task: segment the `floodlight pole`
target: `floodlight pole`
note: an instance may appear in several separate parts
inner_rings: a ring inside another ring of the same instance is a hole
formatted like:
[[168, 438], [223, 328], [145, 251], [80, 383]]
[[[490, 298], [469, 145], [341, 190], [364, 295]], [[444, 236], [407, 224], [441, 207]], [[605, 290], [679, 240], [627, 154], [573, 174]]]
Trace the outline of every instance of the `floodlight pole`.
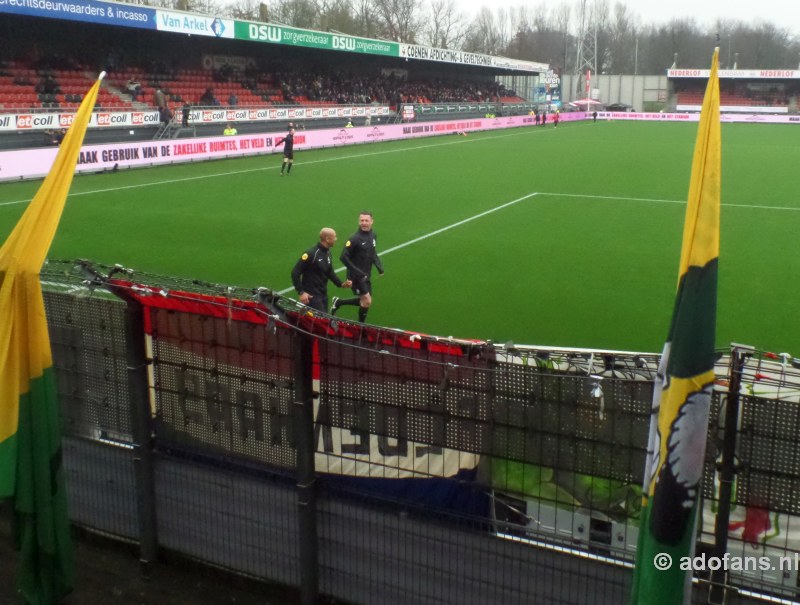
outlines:
[[[587, 6], [588, 0], [581, 0], [580, 8], [579, 29], [576, 64], [577, 86], [576, 92], [580, 93], [581, 76], [588, 70], [592, 73], [597, 74], [597, 22], [596, 13], [597, 9], [596, 0], [591, 9]], [[587, 98], [591, 98], [591, 90], [588, 90]]]

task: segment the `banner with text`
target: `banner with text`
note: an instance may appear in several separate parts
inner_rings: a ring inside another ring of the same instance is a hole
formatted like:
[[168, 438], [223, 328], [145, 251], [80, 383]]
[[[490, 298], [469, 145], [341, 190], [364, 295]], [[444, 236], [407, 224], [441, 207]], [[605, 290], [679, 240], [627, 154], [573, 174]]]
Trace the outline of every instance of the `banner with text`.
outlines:
[[241, 21], [237, 21], [235, 25], [235, 38], [244, 40], [321, 49], [364, 53], [388, 56], [398, 56], [398, 43], [354, 37], [343, 34], [336, 34], [300, 29], [278, 24], [266, 24]]
[[[800, 79], [800, 70], [770, 69], [752, 69], [750, 70], [720, 70], [719, 75], [720, 79], [734, 78], [739, 79]], [[710, 73], [710, 69], [669, 69], [667, 73], [668, 79], [677, 78], [696, 78], [707, 79]]]
[[525, 61], [448, 49], [444, 49], [408, 44], [399, 44], [399, 57], [407, 59], [414, 59], [456, 64], [481, 66], [539, 73], [547, 72], [549, 68], [548, 64]]
[[155, 9], [126, 4], [110, 3], [85, 0], [0, 0], [0, 12], [10, 13], [38, 17], [50, 18], [127, 27], [150, 29], [156, 29], [156, 13]]
[[[107, 170], [244, 156], [274, 154], [281, 157], [282, 145], [276, 145], [283, 136], [282, 132], [266, 135], [227, 136], [83, 146], [75, 172], [80, 173], [98, 172]], [[295, 152], [308, 149], [345, 146], [355, 144], [424, 137], [517, 127], [533, 124], [533, 118], [526, 116], [414, 124], [399, 124], [319, 130], [299, 131], [295, 134]], [[0, 181], [44, 177], [48, 173], [58, 148], [43, 148], [0, 152]], [[275, 166], [279, 166], [279, 158], [275, 157]]]
[[157, 28], [160, 31], [224, 38], [234, 39], [234, 24], [233, 20], [186, 13], [167, 11], [158, 9], [156, 18]]
[[[288, 107], [240, 108], [219, 108], [193, 109], [189, 115], [190, 124], [224, 124], [230, 122], [279, 121], [300, 119], [307, 120], [339, 118], [380, 117], [389, 116], [392, 112], [388, 106], [361, 106]], [[70, 127], [75, 113], [21, 113], [19, 114], [0, 114], [0, 131], [42, 131]], [[153, 127], [160, 123], [158, 111], [131, 111], [107, 112], [100, 111], [93, 113], [88, 128], [132, 128], [146, 126]]]
[[[84, 146], [75, 172], [84, 173], [126, 168], [255, 155], [282, 154], [282, 145], [275, 146], [284, 133], [227, 136]], [[380, 125], [333, 129], [298, 131], [295, 136], [295, 151], [395, 140], [447, 135], [455, 135], [478, 131], [496, 130], [534, 125], [534, 117], [527, 116], [480, 118], [449, 121]], [[0, 151], [0, 181], [43, 177], [48, 173], [58, 149], [49, 147], [36, 149]], [[696, 122], [700, 114], [680, 114], [597, 112], [600, 119], [643, 120], [669, 122]], [[722, 122], [787, 123], [800, 124], [800, 116], [772, 116], [727, 114], [722, 116]], [[560, 113], [560, 122], [565, 122], [592, 119], [591, 113], [579, 112]], [[279, 158], [275, 157], [275, 166], [279, 167]]]
[[[632, 112], [618, 112], [598, 111], [598, 118], [604, 119], [646, 121], [699, 122], [700, 113], [664, 113], [644, 112], [640, 113]], [[720, 116], [720, 122], [737, 123], [800, 124], [800, 116], [749, 114], [727, 113]], [[584, 114], [590, 117], [592, 114]], [[569, 114], [562, 114], [562, 120], [564, 115]]]

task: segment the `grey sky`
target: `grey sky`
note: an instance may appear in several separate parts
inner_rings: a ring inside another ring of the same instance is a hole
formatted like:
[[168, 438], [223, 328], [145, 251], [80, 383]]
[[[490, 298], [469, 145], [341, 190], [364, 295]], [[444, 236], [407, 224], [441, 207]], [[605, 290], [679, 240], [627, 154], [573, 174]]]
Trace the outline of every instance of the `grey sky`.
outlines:
[[[623, 2], [644, 24], [664, 23], [676, 18], [692, 17], [701, 26], [706, 25], [710, 28], [718, 18], [730, 19], [756, 24], [760, 22], [769, 22], [786, 29], [795, 35], [800, 35], [800, 2], [796, 0], [628, 0]], [[472, 17], [483, 6], [487, 6], [493, 11], [497, 8], [510, 8], [522, 5], [531, 6], [546, 6], [551, 9], [562, 3], [555, 1], [544, 4], [537, 0], [529, 4], [514, 0], [458, 0], [458, 7]], [[580, 2], [573, 0], [565, 3], [576, 8]], [[609, 5], [613, 7], [615, 0], [609, 0]]]

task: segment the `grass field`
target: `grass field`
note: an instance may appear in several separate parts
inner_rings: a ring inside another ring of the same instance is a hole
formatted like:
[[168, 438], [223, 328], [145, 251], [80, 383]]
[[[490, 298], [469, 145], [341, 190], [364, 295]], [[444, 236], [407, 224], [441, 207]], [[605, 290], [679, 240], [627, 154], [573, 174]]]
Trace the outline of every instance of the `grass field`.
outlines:
[[[320, 227], [331, 226], [340, 234], [335, 256], [356, 227], [360, 209], [372, 210], [387, 275], [374, 278], [375, 294], [369, 322], [441, 335], [535, 344], [660, 351], [667, 331], [674, 295], [696, 124], [581, 122], [544, 127], [297, 153], [292, 176], [279, 178], [280, 155], [76, 177], [50, 258], [86, 258], [152, 272], [243, 286], [290, 287], [289, 273], [300, 252], [314, 244]], [[800, 356], [800, 326], [792, 314], [798, 310], [800, 207], [796, 175], [800, 160], [799, 128], [789, 126], [723, 124], [722, 230], [717, 344], [722, 347], [733, 341]], [[0, 240], [6, 237], [40, 183], [0, 184]], [[354, 316], [354, 306], [342, 312]]]

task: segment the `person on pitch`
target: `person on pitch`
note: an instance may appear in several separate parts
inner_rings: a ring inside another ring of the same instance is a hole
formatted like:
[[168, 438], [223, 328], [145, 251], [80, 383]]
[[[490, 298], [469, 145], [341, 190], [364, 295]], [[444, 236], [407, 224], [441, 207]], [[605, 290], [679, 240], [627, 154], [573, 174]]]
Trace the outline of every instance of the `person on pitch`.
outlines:
[[330, 249], [335, 245], [337, 238], [336, 233], [333, 229], [326, 227], [320, 231], [319, 243], [305, 251], [295, 265], [291, 273], [293, 285], [298, 294], [298, 300], [305, 305], [325, 313], [328, 309], [327, 281], [333, 282], [336, 286], [346, 288], [352, 285], [351, 280], [342, 281], [334, 272]]
[[371, 272], [373, 264], [381, 276], [385, 272], [377, 253], [376, 234], [372, 229], [373, 223], [373, 214], [368, 211], [362, 211], [359, 215], [359, 228], [346, 243], [340, 258], [347, 269], [348, 280], [352, 282], [352, 291], [356, 296], [349, 299], [342, 299], [334, 296], [332, 300], [331, 314], [335, 315], [339, 308], [344, 305], [359, 306], [358, 317], [359, 322], [364, 323], [372, 302]]
[[275, 147], [283, 143], [284, 147], [283, 152], [283, 162], [281, 166], [280, 175], [284, 176], [284, 169], [286, 169], [286, 175], [290, 174], [293, 163], [293, 153], [294, 137], [295, 131], [294, 127], [290, 127], [289, 132], [285, 137], [278, 139], [274, 146]]

